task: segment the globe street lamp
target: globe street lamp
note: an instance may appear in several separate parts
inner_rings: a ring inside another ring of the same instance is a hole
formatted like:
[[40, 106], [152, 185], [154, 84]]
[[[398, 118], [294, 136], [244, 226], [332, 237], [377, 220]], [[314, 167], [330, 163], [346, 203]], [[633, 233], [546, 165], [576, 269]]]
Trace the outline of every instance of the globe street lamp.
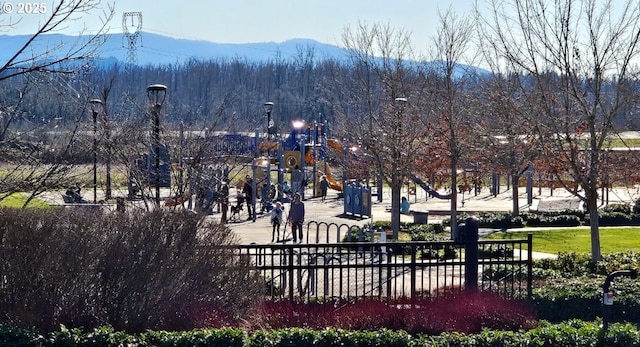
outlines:
[[97, 125], [98, 105], [103, 106], [102, 100], [98, 99], [92, 99], [90, 100], [93, 124], [93, 146], [92, 150], [93, 160], [93, 203], [96, 204], [97, 202]]
[[274, 122], [271, 118], [271, 113], [274, 106], [274, 102], [265, 102], [264, 104], [264, 108], [267, 115], [267, 138], [270, 142], [272, 132], [274, 132], [275, 126]]
[[155, 188], [156, 194], [155, 199], [156, 207], [160, 207], [160, 118], [160, 112], [165, 100], [167, 87], [161, 84], [152, 84], [147, 87], [147, 95], [152, 107], [153, 121], [152, 133], [153, 137], [154, 150]]
[[300, 161], [299, 165], [297, 165], [299, 169], [294, 171], [291, 178], [293, 191], [300, 193], [302, 199], [304, 199], [304, 189], [303, 182], [304, 178], [305, 152], [305, 135], [302, 129], [306, 126], [306, 122], [303, 120], [293, 120], [291, 124], [296, 131], [298, 137], [300, 153]]

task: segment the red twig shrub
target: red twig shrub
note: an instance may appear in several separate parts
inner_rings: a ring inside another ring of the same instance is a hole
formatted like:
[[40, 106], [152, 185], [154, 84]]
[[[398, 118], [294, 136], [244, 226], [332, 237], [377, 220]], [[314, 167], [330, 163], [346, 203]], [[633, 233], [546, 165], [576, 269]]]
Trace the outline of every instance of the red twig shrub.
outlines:
[[406, 300], [384, 301], [376, 299], [367, 299], [348, 304], [337, 302], [313, 303], [271, 302], [263, 304], [260, 315], [253, 322], [253, 327], [270, 328], [274, 329], [289, 327], [323, 328], [331, 327], [354, 330], [375, 330], [383, 328], [402, 330], [412, 333], [438, 334], [444, 332], [476, 333], [484, 328], [506, 330], [530, 329], [536, 326], [535, 316], [530, 306], [521, 301], [506, 300], [489, 293], [463, 292], [456, 295], [432, 300]]

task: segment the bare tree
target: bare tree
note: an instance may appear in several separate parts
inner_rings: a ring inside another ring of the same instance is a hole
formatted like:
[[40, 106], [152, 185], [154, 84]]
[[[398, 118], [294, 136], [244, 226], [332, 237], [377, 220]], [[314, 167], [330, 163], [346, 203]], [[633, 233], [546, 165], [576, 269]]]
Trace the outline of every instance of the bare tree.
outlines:
[[435, 125], [437, 129], [435, 134], [443, 148], [444, 152], [449, 159], [451, 187], [451, 223], [452, 233], [456, 230], [456, 222], [458, 200], [457, 193], [458, 169], [462, 165], [461, 161], [465, 153], [469, 151], [474, 121], [474, 108], [470, 107], [471, 95], [467, 90], [470, 79], [476, 73], [461, 64], [470, 48], [474, 35], [472, 21], [468, 18], [458, 16], [453, 10], [450, 9], [439, 14], [438, 34], [433, 38], [433, 46], [434, 70], [437, 77], [432, 90], [435, 97], [432, 109], [437, 118]]
[[[87, 95], [77, 77], [79, 72], [84, 72], [84, 66], [81, 62], [93, 57], [102, 43], [107, 24], [114, 14], [114, 7], [109, 5], [102, 12], [102, 25], [98, 31], [91, 35], [80, 38], [73, 45], [48, 45], [40, 52], [34, 42], [47, 39], [47, 35], [63, 29], [70, 23], [101, 9], [99, 0], [63, 0], [54, 4], [53, 8], [48, 9], [46, 17], [36, 30], [9, 59], [0, 65], [0, 84], [11, 86], [14, 97], [0, 102], [0, 148], [9, 158], [9, 169], [0, 182], [0, 200], [18, 191], [30, 191], [31, 195], [27, 201], [50, 188], [63, 185], [70, 171], [68, 166], [64, 164], [62, 158], [68, 155], [75, 142], [86, 108]], [[64, 103], [58, 102], [56, 106], [63, 106], [66, 110], [54, 109], [45, 112], [49, 116], [34, 120], [31, 111], [43, 106], [41, 102], [57, 98], [68, 100]], [[70, 130], [63, 132], [55, 128], [60, 115], [55, 112], [60, 111], [77, 115]], [[42, 142], [43, 135], [50, 135], [58, 140], [57, 152], [53, 152], [51, 146]], [[20, 25], [20, 21], [0, 21], [0, 30], [8, 30]], [[39, 97], [33, 102], [25, 103], [33, 94]], [[32, 141], [36, 136], [40, 136], [40, 141]]]
[[[80, 20], [83, 15], [91, 15], [95, 10], [100, 10], [101, 0], [63, 0], [54, 4], [43, 23], [39, 25], [35, 33], [28, 38], [22, 45], [0, 68], [0, 81], [6, 80], [33, 72], [66, 73], [76, 72], [65, 63], [82, 61], [96, 56], [96, 52], [104, 42], [108, 23], [112, 18], [115, 12], [113, 5], [107, 5], [107, 9], [103, 10], [101, 19], [102, 25], [95, 33], [85, 36], [81, 36], [85, 31], [80, 32], [77, 41], [71, 45], [60, 44], [49, 46], [43, 51], [33, 51], [34, 42], [41, 39], [46, 39], [46, 35], [54, 33], [66, 28], [69, 23]], [[15, 22], [0, 22], [0, 29], [10, 29], [18, 25], [20, 21]]]
[[520, 91], [518, 80], [520, 76], [515, 75], [511, 76], [494, 75], [482, 84], [483, 113], [477, 126], [483, 134], [480, 145], [484, 152], [490, 154], [484, 156], [484, 166], [490, 168], [493, 173], [504, 174], [511, 180], [512, 206], [512, 215], [516, 217], [519, 213], [519, 181], [525, 175], [531, 175], [534, 168], [534, 164], [540, 155], [538, 136], [530, 130], [535, 128], [536, 114], [532, 113], [527, 104], [522, 102], [523, 98]]
[[491, 3], [491, 15], [481, 20], [486, 42], [496, 60], [494, 65], [522, 76], [518, 81], [530, 109], [538, 114], [539, 127], [530, 130], [537, 132], [549, 165], [557, 169], [559, 179], [567, 190], [584, 201], [590, 217], [592, 261], [601, 260], [599, 233], [598, 190], [602, 170], [606, 170], [603, 159], [603, 146], [610, 137], [615, 134], [614, 119], [625, 113], [637, 99], [637, 92], [632, 85], [632, 80], [638, 76], [637, 63], [640, 52], [640, 3], [632, 0], [624, 2], [585, 0], [565, 0], [547, 1], [527, 0], [495, 1]]
[[402, 185], [413, 169], [415, 161], [422, 151], [425, 128], [416, 126], [423, 101], [425, 84], [421, 79], [420, 66], [414, 64], [415, 60], [410, 43], [410, 36], [406, 31], [393, 29], [387, 25], [360, 23], [357, 28], [346, 28], [343, 34], [343, 41], [346, 48], [350, 50], [353, 67], [351, 80], [341, 94], [347, 93], [346, 101], [336, 107], [343, 126], [342, 135], [351, 142], [359, 144], [369, 157], [367, 164], [374, 176], [381, 177], [390, 185], [392, 192], [391, 224], [394, 238], [397, 238], [400, 225], [400, 198]]

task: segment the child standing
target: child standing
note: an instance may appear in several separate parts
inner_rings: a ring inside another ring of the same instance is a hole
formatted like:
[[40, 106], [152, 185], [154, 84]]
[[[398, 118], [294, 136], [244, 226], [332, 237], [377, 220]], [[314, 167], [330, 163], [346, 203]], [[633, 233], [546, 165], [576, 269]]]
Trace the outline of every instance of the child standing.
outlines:
[[282, 221], [283, 213], [283, 208], [281, 203], [280, 202], [276, 202], [275, 207], [272, 209], [271, 214], [272, 234], [272, 238], [271, 242], [278, 241], [280, 240], [280, 226]]

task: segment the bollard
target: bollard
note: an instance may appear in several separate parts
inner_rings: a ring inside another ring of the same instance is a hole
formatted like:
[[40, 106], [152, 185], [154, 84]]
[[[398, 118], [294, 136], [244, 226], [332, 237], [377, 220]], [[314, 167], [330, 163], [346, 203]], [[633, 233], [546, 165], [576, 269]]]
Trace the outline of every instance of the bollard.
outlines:
[[637, 274], [636, 270], [632, 269], [630, 270], [621, 270], [615, 271], [609, 274], [606, 278], [602, 288], [603, 323], [602, 326], [603, 330], [606, 332], [610, 318], [610, 309], [613, 304], [614, 298], [613, 294], [609, 290], [611, 283], [615, 277], [627, 276], [633, 279], [637, 279]]

